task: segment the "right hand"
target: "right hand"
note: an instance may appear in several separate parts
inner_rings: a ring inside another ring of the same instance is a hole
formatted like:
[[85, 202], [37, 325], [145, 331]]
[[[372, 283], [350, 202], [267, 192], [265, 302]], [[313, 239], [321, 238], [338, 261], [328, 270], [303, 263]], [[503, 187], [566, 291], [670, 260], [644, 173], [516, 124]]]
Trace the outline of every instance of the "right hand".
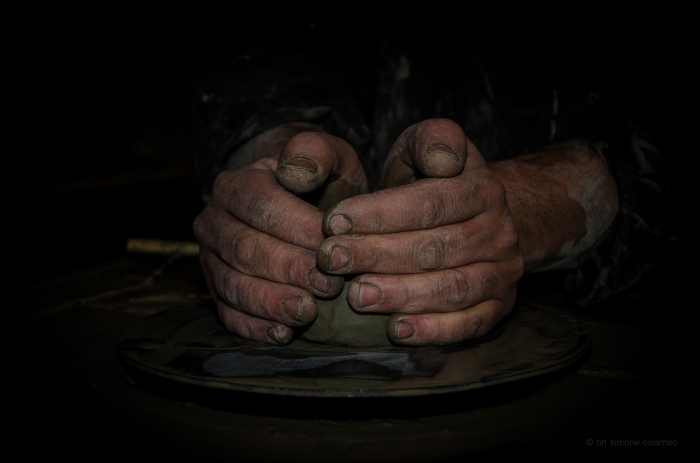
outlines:
[[515, 303], [517, 283], [523, 272], [523, 258], [518, 245], [518, 231], [513, 222], [504, 187], [491, 171], [476, 146], [467, 138], [459, 125], [447, 119], [430, 119], [407, 128], [399, 137], [389, 153], [384, 174], [386, 189], [347, 199], [333, 206], [325, 213], [324, 226], [329, 237], [320, 247], [317, 260], [322, 269], [332, 274], [355, 275], [347, 290], [349, 305], [359, 312], [392, 314], [387, 324], [387, 334], [393, 342], [406, 345], [440, 345], [460, 342], [484, 335], [496, 326], [512, 309]]
[[[255, 144], [257, 161], [219, 174], [214, 185], [210, 202], [194, 222], [195, 235], [200, 244], [200, 258], [207, 286], [215, 302], [221, 319], [228, 330], [244, 338], [274, 344], [286, 344], [293, 339], [293, 328], [313, 322], [318, 312], [314, 296], [333, 297], [341, 292], [344, 282], [343, 276], [332, 276], [316, 268], [316, 251], [325, 238], [322, 228], [323, 209], [344, 199], [368, 191], [367, 181], [356, 154], [351, 146], [341, 139], [319, 132], [304, 132], [293, 135], [282, 127], [262, 133]], [[318, 208], [296, 195], [316, 193]]]

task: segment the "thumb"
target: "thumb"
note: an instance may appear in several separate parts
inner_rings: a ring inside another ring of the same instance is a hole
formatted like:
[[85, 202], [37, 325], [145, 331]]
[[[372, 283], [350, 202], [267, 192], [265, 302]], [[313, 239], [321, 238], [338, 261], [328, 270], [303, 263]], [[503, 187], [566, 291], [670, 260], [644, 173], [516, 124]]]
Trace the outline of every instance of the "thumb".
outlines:
[[390, 150], [384, 170], [384, 187], [393, 187], [410, 183], [420, 176], [435, 178], [441, 178], [454, 177], [462, 172], [466, 163], [467, 143], [464, 133], [459, 125], [448, 119], [430, 119], [411, 126], [401, 134]]
[[293, 136], [279, 155], [276, 173], [277, 181], [286, 189], [298, 195], [311, 194], [306, 197], [320, 209], [324, 210], [346, 198], [368, 192], [368, 183], [362, 166], [353, 148], [343, 140], [327, 134], [315, 132], [304, 132]]

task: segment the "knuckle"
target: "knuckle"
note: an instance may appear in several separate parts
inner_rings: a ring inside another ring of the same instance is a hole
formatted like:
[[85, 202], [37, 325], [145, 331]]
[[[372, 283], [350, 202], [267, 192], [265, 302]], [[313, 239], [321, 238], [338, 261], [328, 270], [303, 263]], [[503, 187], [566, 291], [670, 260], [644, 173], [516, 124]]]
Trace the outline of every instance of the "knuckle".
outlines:
[[470, 295], [470, 285], [465, 275], [461, 271], [453, 270], [448, 273], [446, 277], [438, 281], [435, 290], [435, 299], [443, 301], [449, 307], [464, 308]]
[[445, 259], [445, 245], [442, 239], [434, 233], [430, 233], [427, 238], [424, 238], [417, 248], [418, 256], [417, 260], [419, 264], [419, 268], [423, 271], [435, 270], [443, 267]]
[[248, 212], [247, 216], [250, 217], [251, 225], [257, 229], [265, 232], [271, 229], [273, 220], [274, 199], [268, 195], [259, 195], [261, 196], [247, 198], [247, 206]]
[[500, 276], [496, 271], [496, 269], [488, 268], [486, 271], [479, 272], [476, 284], [480, 287], [483, 294], [487, 294], [491, 293], [494, 288], [501, 280]]
[[253, 230], [248, 230], [240, 232], [236, 235], [231, 246], [232, 247], [231, 252], [236, 263], [240, 271], [249, 272], [253, 270], [258, 262], [257, 255], [257, 247], [258, 242], [257, 235], [258, 233]]
[[446, 208], [445, 199], [442, 195], [438, 195], [430, 201], [425, 198], [421, 201], [419, 225], [421, 229], [431, 229], [444, 222]]

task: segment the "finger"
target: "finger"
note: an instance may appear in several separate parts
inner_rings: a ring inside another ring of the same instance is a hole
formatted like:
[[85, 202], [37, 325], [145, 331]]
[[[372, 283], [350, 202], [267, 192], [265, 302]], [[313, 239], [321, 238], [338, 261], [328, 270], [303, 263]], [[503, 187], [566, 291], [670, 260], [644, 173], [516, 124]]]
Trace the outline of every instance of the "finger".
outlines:
[[241, 312], [235, 308], [230, 306], [217, 297], [215, 297], [215, 301], [220, 318], [227, 330], [237, 335], [246, 339], [273, 344], [288, 344], [293, 339], [293, 330], [287, 326], [275, 322], [254, 317], [245, 313]]
[[511, 301], [506, 302], [495, 299], [490, 299], [464, 310], [447, 313], [435, 313], [415, 315], [395, 314], [391, 316], [387, 325], [387, 335], [394, 342], [406, 345], [440, 345], [456, 343], [480, 337], [492, 330], [512, 309], [513, 305]]
[[323, 242], [316, 255], [318, 267], [327, 272], [337, 274], [348, 274], [368, 272], [379, 273], [417, 273], [457, 267], [476, 262], [503, 260], [518, 254], [518, 236], [506, 208], [502, 206], [487, 211], [477, 220], [470, 220], [459, 223], [431, 229], [410, 232], [366, 235], [344, 235], [332, 236]]
[[317, 313], [316, 299], [306, 291], [293, 286], [272, 282], [243, 274], [229, 267], [214, 254], [205, 250], [201, 255], [203, 267], [207, 269], [212, 292], [220, 301], [230, 307], [249, 314], [256, 318], [274, 321], [291, 326], [303, 326], [314, 320]]
[[503, 186], [488, 174], [485, 162], [476, 148], [466, 137], [468, 164], [459, 176], [447, 179], [429, 178], [419, 180], [413, 183], [347, 199], [330, 208], [323, 217], [323, 229], [326, 234], [331, 235], [354, 233], [385, 233], [432, 228], [469, 219], [484, 211], [487, 203], [505, 197]]
[[[211, 250], [230, 267], [246, 275], [303, 288], [318, 296], [331, 297], [340, 293], [344, 283], [343, 277], [327, 275], [316, 268], [316, 255], [313, 251], [287, 243], [281, 240], [251, 228], [224, 212], [207, 208], [202, 214], [201, 220], [195, 227], [195, 234], [202, 247]], [[212, 224], [202, 227], [199, 223]]]
[[293, 331], [287, 326], [268, 320], [260, 319], [241, 312], [236, 308], [222, 300], [213, 284], [209, 268], [205, 264], [205, 256], [208, 251], [202, 251], [200, 255], [206, 285], [215, 303], [220, 318], [228, 330], [244, 338], [267, 343], [278, 344], [286, 344], [290, 342], [293, 336]]
[[490, 206], [505, 201], [505, 191], [503, 186], [484, 169], [469, 173], [464, 173], [452, 179], [422, 179], [408, 185], [382, 190], [376, 192], [347, 199], [330, 208], [323, 217], [323, 230], [328, 235], [389, 233], [433, 228], [470, 219], [480, 214]]
[[367, 192], [368, 186], [364, 171], [354, 150], [347, 142], [331, 135], [315, 132], [304, 132], [293, 137], [279, 156], [276, 174], [278, 182], [288, 190], [298, 194], [308, 193], [324, 186], [318, 207], [322, 210], [348, 197]]
[[388, 155], [385, 168], [384, 187], [393, 187], [410, 183], [417, 177], [417, 173], [434, 178], [454, 177], [463, 171], [467, 157], [467, 145], [464, 133], [459, 125], [448, 119], [432, 119], [415, 124], [404, 131], [395, 142]]
[[279, 185], [275, 177], [276, 161], [266, 157], [245, 168], [231, 170], [224, 172], [217, 177], [214, 187], [223, 193], [212, 196], [220, 203], [212, 205], [225, 210], [242, 222], [256, 229], [290, 243], [315, 251], [325, 238], [320, 225], [322, 212], [312, 205], [302, 200]]
[[348, 288], [347, 300], [354, 309], [361, 312], [384, 313], [403, 313], [454, 312], [470, 307], [487, 300], [512, 293], [522, 272], [517, 262], [483, 262], [463, 267], [420, 274], [398, 275], [365, 274], [353, 279]]

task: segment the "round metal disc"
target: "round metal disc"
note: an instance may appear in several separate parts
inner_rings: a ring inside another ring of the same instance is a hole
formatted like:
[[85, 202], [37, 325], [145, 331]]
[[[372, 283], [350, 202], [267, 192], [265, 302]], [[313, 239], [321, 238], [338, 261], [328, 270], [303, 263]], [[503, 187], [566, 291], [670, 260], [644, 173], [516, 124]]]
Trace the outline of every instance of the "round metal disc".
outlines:
[[590, 344], [590, 335], [584, 326], [574, 319], [545, 306], [527, 303], [520, 303], [508, 318], [487, 336], [471, 342], [439, 347], [346, 348], [323, 345], [297, 340], [286, 346], [272, 346], [242, 339], [228, 332], [222, 325], [212, 304], [201, 303], [167, 310], [134, 324], [122, 332], [118, 341], [118, 352], [131, 367], [165, 378], [199, 386], [278, 395], [333, 397], [411, 396], [462, 391], [524, 379], [558, 370], [574, 363], [585, 353]]

